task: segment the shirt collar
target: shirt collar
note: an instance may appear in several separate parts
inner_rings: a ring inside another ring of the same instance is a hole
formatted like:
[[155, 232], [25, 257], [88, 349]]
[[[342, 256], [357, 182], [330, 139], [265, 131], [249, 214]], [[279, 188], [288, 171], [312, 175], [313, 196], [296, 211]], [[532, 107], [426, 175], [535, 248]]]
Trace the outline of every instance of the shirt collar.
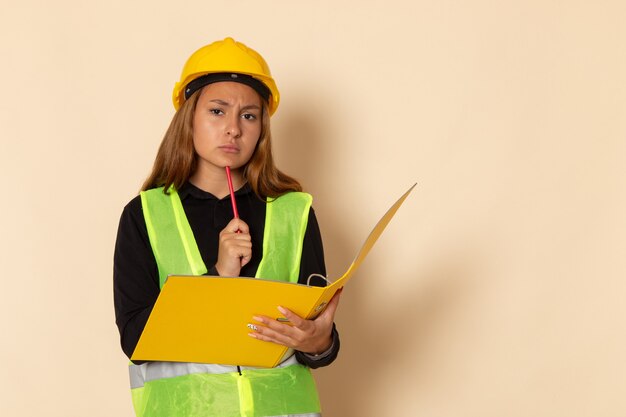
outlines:
[[[186, 198], [190, 197], [198, 199], [209, 199], [218, 200], [218, 198], [212, 194], [201, 189], [195, 186], [188, 181], [181, 186], [181, 187], [178, 191], [179, 196], [181, 200], [185, 200]], [[246, 182], [242, 187], [235, 191], [235, 195], [238, 196], [245, 195], [253, 192], [251, 186]], [[229, 198], [227, 195], [224, 199]]]

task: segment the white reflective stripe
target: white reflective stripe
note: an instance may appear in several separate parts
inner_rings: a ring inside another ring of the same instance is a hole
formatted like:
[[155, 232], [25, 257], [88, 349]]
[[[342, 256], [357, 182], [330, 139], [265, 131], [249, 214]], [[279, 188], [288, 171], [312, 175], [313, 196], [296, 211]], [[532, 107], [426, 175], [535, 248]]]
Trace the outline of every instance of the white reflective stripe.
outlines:
[[273, 416], [269, 416], [272, 417], [319, 417], [323, 416], [319, 413], [308, 413], [306, 414], [293, 414], [287, 415]]
[[[131, 389], [143, 387], [145, 382], [164, 378], [168, 378], [198, 373], [219, 374], [239, 372], [236, 366], [209, 364], [178, 362], [150, 362], [139, 365], [130, 364], [129, 371]], [[292, 365], [298, 364], [296, 357], [292, 355], [275, 368], [281, 368]], [[250, 370], [267, 369], [269, 368], [247, 367], [241, 366], [240, 370]], [[302, 416], [309, 416], [307, 414]]]
[[131, 389], [143, 387], [146, 375], [146, 367], [143, 365], [137, 365], [131, 364], [129, 367], [129, 371], [130, 385]]

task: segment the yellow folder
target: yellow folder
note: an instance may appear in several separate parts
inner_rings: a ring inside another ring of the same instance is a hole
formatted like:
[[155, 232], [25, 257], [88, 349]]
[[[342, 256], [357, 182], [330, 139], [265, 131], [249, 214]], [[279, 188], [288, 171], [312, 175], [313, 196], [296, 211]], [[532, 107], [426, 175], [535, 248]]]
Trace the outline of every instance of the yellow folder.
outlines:
[[285, 318], [277, 311], [277, 306], [282, 306], [305, 318], [312, 319], [319, 315], [335, 293], [344, 286], [362, 262], [393, 216], [415, 186], [415, 184], [400, 197], [378, 222], [364, 243], [347, 271], [333, 283], [325, 287], [319, 287], [255, 278], [231, 278], [207, 276], [169, 276], [162, 289], [133, 354], [131, 360], [190, 362], [266, 367], [274, 367], [280, 363], [289, 348], [277, 344], [261, 341], [247, 335], [250, 331], [247, 325], [253, 322], [252, 315], [262, 315], [279, 320]]

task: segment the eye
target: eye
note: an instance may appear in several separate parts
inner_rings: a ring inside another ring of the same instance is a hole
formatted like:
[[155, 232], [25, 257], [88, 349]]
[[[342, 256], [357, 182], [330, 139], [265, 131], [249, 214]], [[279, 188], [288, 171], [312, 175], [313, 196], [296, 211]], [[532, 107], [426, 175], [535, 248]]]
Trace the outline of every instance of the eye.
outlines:
[[220, 109], [214, 108], [209, 110], [210, 113], [216, 115], [222, 115], [225, 113]]
[[241, 116], [246, 120], [256, 120], [257, 118], [258, 117], [254, 114], [250, 113], [245, 113]]

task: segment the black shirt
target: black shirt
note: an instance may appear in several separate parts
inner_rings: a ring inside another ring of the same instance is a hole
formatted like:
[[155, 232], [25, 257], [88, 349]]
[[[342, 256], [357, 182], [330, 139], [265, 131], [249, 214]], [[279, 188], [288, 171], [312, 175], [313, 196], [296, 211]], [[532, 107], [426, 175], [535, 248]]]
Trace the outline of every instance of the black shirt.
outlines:
[[[122, 349], [130, 359], [160, 291], [158, 270], [155, 258], [151, 248], [142, 209], [141, 199], [138, 195], [125, 207], [121, 216], [114, 255], [114, 297], [116, 321], [120, 333]], [[214, 266], [217, 260], [219, 241], [219, 234], [233, 217], [233, 213], [229, 195], [221, 200], [187, 182], [181, 188], [178, 193], [201, 255], [210, 275], [218, 275]], [[266, 203], [257, 197], [249, 186], [245, 185], [235, 193], [240, 218], [248, 224], [253, 246], [252, 259], [241, 269], [240, 276], [254, 277], [262, 256]], [[321, 235], [313, 209], [311, 209], [304, 238], [300, 268], [299, 283], [306, 284], [308, 277], [312, 274], [326, 275]], [[296, 351], [297, 360], [313, 368], [329, 365], [336, 357], [339, 349], [339, 340], [337, 332], [333, 328], [333, 346], [329, 354], [317, 360]], [[310, 285], [324, 286], [326, 281], [316, 277], [311, 280]]]

